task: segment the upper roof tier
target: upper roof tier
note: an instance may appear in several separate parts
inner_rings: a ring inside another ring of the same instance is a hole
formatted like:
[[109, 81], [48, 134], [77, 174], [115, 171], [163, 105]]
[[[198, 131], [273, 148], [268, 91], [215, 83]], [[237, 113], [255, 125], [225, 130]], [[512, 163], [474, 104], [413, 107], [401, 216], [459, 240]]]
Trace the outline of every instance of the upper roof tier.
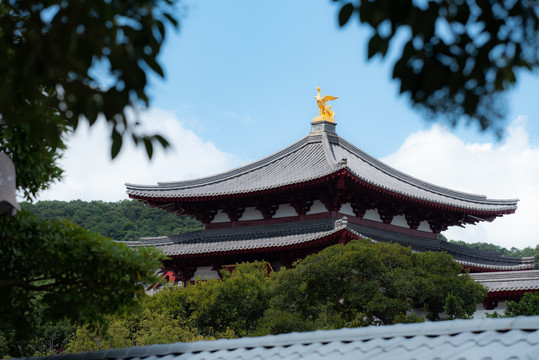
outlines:
[[172, 182], [161, 182], [156, 185], [144, 185], [126, 184], [129, 197], [145, 200], [196, 200], [226, 198], [238, 194], [246, 195], [275, 190], [292, 185], [305, 183], [325, 178], [332, 174], [346, 172], [360, 182], [368, 186], [402, 199], [417, 200], [439, 206], [471, 211], [500, 214], [514, 213], [517, 207], [518, 199], [501, 200], [489, 199], [485, 196], [461, 192], [428, 183], [403, 173], [379, 161], [335, 134], [335, 123], [325, 122], [313, 122], [311, 132], [305, 137], [277, 153], [242, 167], [216, 175], [192, 180]]

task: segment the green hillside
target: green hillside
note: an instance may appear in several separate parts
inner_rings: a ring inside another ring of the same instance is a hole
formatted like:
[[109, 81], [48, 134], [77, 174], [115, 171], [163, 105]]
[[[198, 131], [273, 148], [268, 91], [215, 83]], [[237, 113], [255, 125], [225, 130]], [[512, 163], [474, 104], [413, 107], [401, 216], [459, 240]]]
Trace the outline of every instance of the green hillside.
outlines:
[[141, 237], [169, 235], [202, 229], [202, 224], [190, 218], [168, 213], [163, 210], [151, 208], [146, 204], [133, 200], [125, 200], [117, 202], [94, 201], [88, 202], [78, 200], [68, 202], [62, 201], [40, 201], [34, 204], [23, 202], [22, 207], [32, 212], [40, 218], [55, 220], [69, 220], [87, 229], [119, 241], [137, 240]]

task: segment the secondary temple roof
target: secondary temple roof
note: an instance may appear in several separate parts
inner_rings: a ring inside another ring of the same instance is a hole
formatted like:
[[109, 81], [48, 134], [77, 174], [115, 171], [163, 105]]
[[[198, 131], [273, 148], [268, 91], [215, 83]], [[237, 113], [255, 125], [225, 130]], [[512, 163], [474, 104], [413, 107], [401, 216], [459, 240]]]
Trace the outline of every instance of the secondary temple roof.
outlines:
[[539, 270], [533, 270], [531, 271], [520, 271], [498, 272], [480, 273], [470, 274], [470, 277], [487, 287], [489, 293], [495, 293], [511, 291], [530, 292], [539, 292]]
[[379, 161], [335, 134], [335, 124], [325, 123], [319, 124], [313, 123], [312, 131], [305, 137], [288, 147], [268, 157], [236, 169], [213, 176], [192, 180], [172, 182], [161, 182], [154, 186], [126, 184], [128, 195], [132, 198], [150, 201], [217, 199], [241, 194], [246, 195], [278, 190], [284, 187], [296, 186], [323, 179], [332, 174], [346, 172], [364, 185], [393, 197], [409, 200], [443, 209], [458, 210], [474, 215], [495, 216], [514, 213], [517, 207], [518, 199], [502, 200], [489, 199], [485, 196], [465, 193], [434, 185], [407, 175]]

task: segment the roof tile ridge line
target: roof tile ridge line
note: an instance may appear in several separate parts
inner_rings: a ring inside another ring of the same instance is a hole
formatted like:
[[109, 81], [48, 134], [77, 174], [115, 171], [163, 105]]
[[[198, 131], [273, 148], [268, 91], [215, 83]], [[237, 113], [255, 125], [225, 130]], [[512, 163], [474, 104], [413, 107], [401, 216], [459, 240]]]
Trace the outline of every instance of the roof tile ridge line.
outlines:
[[458, 196], [449, 196], [462, 200], [470, 200], [472, 197], [475, 201], [488, 200], [486, 195], [481, 195], [463, 192], [436, 185], [409, 175], [394, 168], [375, 158], [347, 141], [343, 138], [340, 138], [346, 147], [347, 145], [359, 153], [361, 158], [380, 170], [397, 179], [416, 187], [421, 187], [432, 192], [435, 192], [441, 195], [447, 196], [447, 193], [453, 193]]
[[[417, 187], [419, 185], [427, 189], [431, 189], [435, 191], [435, 189], [439, 189], [459, 194], [466, 195], [481, 200], [485, 200], [487, 199], [486, 195], [481, 195], [463, 192], [447, 188], [433, 184], [407, 174], [392, 167], [377, 159], [349, 142], [343, 138], [339, 139], [345, 144], [343, 145], [351, 147], [354, 150], [360, 153], [362, 159], [367, 160], [367, 162], [388, 174], [389, 175], [394, 177], [409, 184]], [[442, 192], [441, 193], [443, 195], [447, 195]]]
[[[170, 188], [174, 185], [180, 184], [184, 187], [195, 187], [204, 185], [218, 181], [222, 181], [227, 179], [259, 168], [277, 160], [297, 150], [309, 142], [309, 136], [306, 136], [289, 146], [261, 159], [255, 161], [231, 170], [225, 171], [221, 173], [209, 176], [182, 181], [159, 182], [157, 187], [164, 188]], [[141, 186], [146, 187], [155, 188], [156, 186]], [[206, 182], [200, 182], [204, 180]]]
[[455, 259], [453, 260], [462, 265], [479, 267], [482, 268], [487, 269], [491, 269], [507, 271], [511, 271], [511, 269], [519, 269], [524, 270], [526, 269], [525, 265], [521, 264], [509, 265], [500, 265], [486, 264], [478, 262], [469, 261], [463, 260], [457, 260]]
[[539, 277], [539, 270], [520, 270], [518, 271], [504, 271], [492, 273], [488, 272], [484, 273], [469, 273], [470, 277], [481, 279], [484, 278], [492, 279], [499, 278], [505, 278], [510, 277], [514, 278], [518, 277], [527, 278], [535, 278]]
[[248, 172], [261, 167], [268, 163], [273, 162], [283, 157], [309, 143], [310, 138], [309, 134], [301, 139], [283, 149], [280, 150], [268, 156], [263, 158], [227, 171], [222, 172], [218, 174], [192, 179], [181, 181], [158, 182], [158, 185], [146, 185], [126, 183], [124, 184], [127, 188], [160, 189], [167, 189], [179, 185], [187, 187], [192, 186], [199, 186], [218, 181], [224, 180], [242, 173]]
[[498, 205], [509, 204], [516, 204], [520, 199], [488, 199], [486, 195], [481, 195], [459, 191], [430, 183], [415, 177], [411, 176], [392, 167], [375, 158], [352, 144], [343, 138], [339, 136], [339, 144], [343, 143], [343, 145], [349, 147], [359, 153], [360, 157], [365, 160], [370, 164], [389, 175], [416, 187], [423, 187], [423, 188], [437, 193], [441, 195], [448, 196], [448, 194], [456, 194], [449, 196], [461, 200], [486, 201], [490, 203], [502, 203]]
[[322, 144], [325, 156], [326, 159], [330, 167], [334, 169], [338, 169], [340, 167], [340, 163], [336, 160], [326, 132], [324, 131], [322, 135]]
[[[413, 334], [414, 336], [429, 335], [447, 336], [445, 335], [469, 333], [476, 331], [485, 331], [535, 329], [539, 323], [539, 317], [519, 317], [515, 318], [485, 319], [477, 319], [467, 320], [461, 319], [436, 322], [428, 322], [413, 324], [400, 324], [381, 326], [372, 326], [357, 328], [345, 328], [333, 330], [305, 332], [298, 332], [258, 337], [247, 337], [236, 339], [204, 340], [190, 343], [190, 352], [199, 351], [208, 351], [246, 348], [268, 346], [280, 346], [300, 344], [314, 344], [322, 342], [359, 341], [366, 339], [375, 339], [387, 337], [392, 338]], [[185, 343], [170, 344], [182, 350]], [[155, 355], [149, 352], [148, 356]], [[172, 352], [177, 349], [171, 349]]]
[[[309, 230], [313, 229], [326, 228], [330, 229], [334, 227], [334, 218], [325, 218], [321, 219], [307, 220], [301, 222], [297, 222], [298, 226], [290, 226], [291, 223], [280, 223], [268, 225], [264, 224], [249, 226], [241, 229], [243, 234], [247, 233], [251, 235], [262, 233], [266, 233], [269, 231], [277, 233], [289, 231], [295, 229]], [[209, 236], [225, 237], [230, 235], [235, 236], [237, 235], [237, 228], [220, 228], [216, 229], [206, 229], [198, 230], [177, 234], [165, 236], [174, 242], [174, 237], [185, 237], [188, 235], [199, 235], [197, 233], [209, 234]]]

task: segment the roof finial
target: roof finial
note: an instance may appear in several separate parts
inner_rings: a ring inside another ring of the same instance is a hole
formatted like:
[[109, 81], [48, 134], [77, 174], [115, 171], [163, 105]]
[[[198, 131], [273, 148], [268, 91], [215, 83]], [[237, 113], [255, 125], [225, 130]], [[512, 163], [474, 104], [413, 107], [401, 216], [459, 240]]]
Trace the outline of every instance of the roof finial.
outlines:
[[318, 85], [317, 87], [318, 94], [315, 98], [317, 102], [319, 109], [319, 116], [314, 118], [313, 121], [316, 122], [322, 121], [326, 121], [334, 123], [335, 112], [331, 110], [331, 105], [325, 105], [327, 101], [336, 100], [338, 97], [331, 96], [326, 94], [322, 99], [321, 94], [321, 90]]

